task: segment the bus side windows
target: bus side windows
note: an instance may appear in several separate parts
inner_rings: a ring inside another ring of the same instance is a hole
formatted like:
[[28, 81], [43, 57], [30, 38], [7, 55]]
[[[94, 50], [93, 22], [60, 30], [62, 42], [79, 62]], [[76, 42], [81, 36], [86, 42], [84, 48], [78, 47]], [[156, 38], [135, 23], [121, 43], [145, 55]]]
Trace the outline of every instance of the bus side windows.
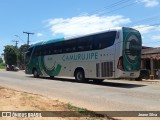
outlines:
[[40, 56], [44, 54], [43, 47], [44, 46], [36, 46], [34, 53], [35, 56]]
[[37, 55], [36, 51], [37, 47], [35, 47], [33, 55], [36, 56], [37, 56]]
[[93, 41], [91, 37], [89, 36], [85, 37], [83, 37], [78, 39], [77, 42], [77, 51], [86, 51], [94, 49], [93, 48]]
[[54, 54], [61, 54], [62, 52], [63, 42], [59, 42], [55, 44], [54, 42], [51, 48], [52, 50], [51, 49], [53, 55]]
[[62, 53], [62, 49], [57, 49], [59, 48], [53, 50], [53, 54], [61, 54]]
[[50, 45], [44, 45], [43, 48], [43, 55], [51, 55], [52, 53], [52, 46]]
[[76, 40], [74, 39], [70, 40], [68, 40], [64, 41], [63, 52], [64, 53], [76, 52]]
[[49, 47], [48, 54], [49, 55], [53, 54], [52, 53], [51, 49]]
[[38, 50], [39, 46], [36, 46], [33, 54], [34, 56], [38, 56]]
[[95, 37], [94, 44], [94, 49], [102, 49], [112, 46], [114, 43], [116, 35], [116, 31], [113, 31], [109, 32], [100, 34], [93, 36]]
[[44, 45], [43, 45], [39, 48], [41, 48], [39, 52], [40, 52], [40, 55], [45, 55], [47, 51], [46, 50]]
[[37, 46], [36, 47], [34, 53], [35, 56], [49, 55], [56, 54], [68, 53], [75, 52], [87, 51], [94, 50], [103, 49], [107, 47], [109, 47], [113, 45], [116, 37], [116, 31], [110, 31], [112, 32], [107, 32], [95, 35], [82, 37], [73, 39], [60, 42], [59, 42], [48, 44]]

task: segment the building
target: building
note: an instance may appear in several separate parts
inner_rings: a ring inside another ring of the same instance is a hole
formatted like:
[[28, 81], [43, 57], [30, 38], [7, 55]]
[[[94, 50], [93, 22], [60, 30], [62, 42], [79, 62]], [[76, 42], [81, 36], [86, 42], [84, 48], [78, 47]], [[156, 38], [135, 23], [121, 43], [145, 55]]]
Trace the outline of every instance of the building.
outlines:
[[152, 77], [156, 79], [159, 79], [160, 77], [160, 47], [155, 48], [147, 47], [142, 47], [142, 54], [141, 59], [142, 57], [141, 62], [141, 69], [148, 70], [150, 75], [152, 75], [149, 77]]

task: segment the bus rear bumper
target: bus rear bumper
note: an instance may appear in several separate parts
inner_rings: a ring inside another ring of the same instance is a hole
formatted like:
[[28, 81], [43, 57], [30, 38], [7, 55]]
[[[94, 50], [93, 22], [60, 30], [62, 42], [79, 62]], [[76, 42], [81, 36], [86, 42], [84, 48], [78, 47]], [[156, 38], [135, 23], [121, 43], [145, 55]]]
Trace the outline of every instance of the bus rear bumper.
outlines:
[[119, 71], [117, 72], [119, 73], [114, 76], [117, 78], [138, 78], [140, 74], [140, 71], [133, 72], [135, 71], [131, 72]]

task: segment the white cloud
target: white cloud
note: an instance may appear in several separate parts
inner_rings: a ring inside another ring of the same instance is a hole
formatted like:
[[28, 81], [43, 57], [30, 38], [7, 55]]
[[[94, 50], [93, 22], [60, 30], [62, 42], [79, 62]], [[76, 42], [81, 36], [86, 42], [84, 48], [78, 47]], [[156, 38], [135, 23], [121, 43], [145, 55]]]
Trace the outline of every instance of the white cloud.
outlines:
[[156, 40], [160, 40], [160, 35], [155, 36], [157, 35], [153, 36], [152, 35], [151, 39]]
[[160, 26], [156, 26], [144, 25], [140, 25], [132, 27], [138, 30], [143, 34], [148, 33], [151, 31], [160, 29]]
[[50, 19], [49, 21], [49, 25], [53, 35], [59, 34], [63, 34], [66, 38], [66, 36], [81, 35], [95, 32], [104, 30], [115, 27], [122, 26], [124, 24], [130, 23], [131, 22], [129, 18], [124, 18], [124, 17], [120, 15], [110, 16], [100, 16], [94, 15], [90, 16], [84, 15], [85, 16], [81, 16], [69, 18], [64, 19], [62, 18]]
[[159, 5], [159, 0], [137, 0], [137, 2], [142, 3], [146, 4], [145, 5], [145, 7], [154, 7]]
[[36, 36], [40, 37], [44, 35], [42, 33], [38, 33], [37, 32]]
[[160, 25], [158, 26], [144, 25], [138, 25], [140, 26], [136, 26], [132, 27], [136, 29], [139, 30], [142, 36], [142, 42], [144, 46], [146, 46], [155, 47], [160, 46], [159, 43], [155, 42], [156, 41], [160, 40], [159, 29], [160, 31]]

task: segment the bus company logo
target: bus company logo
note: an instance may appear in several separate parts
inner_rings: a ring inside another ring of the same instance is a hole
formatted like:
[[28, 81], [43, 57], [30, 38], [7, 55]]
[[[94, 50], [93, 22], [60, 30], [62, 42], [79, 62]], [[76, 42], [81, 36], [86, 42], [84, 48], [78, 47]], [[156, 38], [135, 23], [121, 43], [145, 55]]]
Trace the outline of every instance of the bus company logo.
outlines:
[[126, 54], [128, 59], [131, 63], [135, 62], [135, 60], [138, 55], [139, 52], [140, 54], [141, 49], [140, 45], [139, 41], [140, 42], [137, 36], [135, 35], [128, 35], [128, 37], [126, 45], [126, 51], [127, 49], [126, 53], [128, 54]]
[[89, 53], [80, 53], [76, 54], [64, 55], [62, 56], [62, 60], [65, 61], [76, 61], [81, 60], [79, 61], [83, 60], [81, 61], [88, 60], [94, 60], [98, 59], [98, 52], [93, 52]]
[[11, 112], [2, 112], [2, 117], [12, 117]]
[[42, 58], [41, 55], [38, 59], [39, 63], [39, 65], [42, 75], [46, 76], [47, 75], [52, 76], [56, 76], [60, 73], [61, 69], [62, 66], [60, 64], [56, 63], [56, 61], [53, 62], [49, 60], [53, 59], [51, 58], [46, 56], [46, 57], [43, 56]]

